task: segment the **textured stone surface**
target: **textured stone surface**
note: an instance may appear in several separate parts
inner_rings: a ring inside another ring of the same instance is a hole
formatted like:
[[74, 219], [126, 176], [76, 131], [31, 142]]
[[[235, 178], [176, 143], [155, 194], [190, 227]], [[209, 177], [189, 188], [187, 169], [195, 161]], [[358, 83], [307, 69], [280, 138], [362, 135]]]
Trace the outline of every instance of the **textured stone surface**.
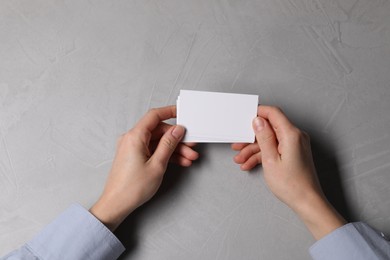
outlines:
[[[329, 199], [351, 220], [362, 220], [385, 232], [389, 232], [390, 199], [390, 113], [390, 2], [383, 0], [317, 0], [174, 1], [91, 1], [77, 0], [54, 1], [3, 0], [0, 6], [0, 256], [21, 245], [71, 203], [77, 202], [86, 207], [90, 207], [101, 191], [113, 157], [117, 136], [128, 129], [150, 108], [174, 103], [180, 89], [191, 89], [258, 94], [262, 103], [280, 106], [297, 125], [311, 134], [319, 173]], [[124, 223], [117, 233], [129, 249], [122, 259], [310, 259], [307, 250], [314, 241], [296, 216], [270, 194], [263, 182], [260, 167], [248, 174], [242, 173], [232, 160], [234, 154], [227, 145], [210, 144], [198, 146], [202, 158], [190, 169], [170, 167], [161, 190], [150, 203], [141, 208]]]

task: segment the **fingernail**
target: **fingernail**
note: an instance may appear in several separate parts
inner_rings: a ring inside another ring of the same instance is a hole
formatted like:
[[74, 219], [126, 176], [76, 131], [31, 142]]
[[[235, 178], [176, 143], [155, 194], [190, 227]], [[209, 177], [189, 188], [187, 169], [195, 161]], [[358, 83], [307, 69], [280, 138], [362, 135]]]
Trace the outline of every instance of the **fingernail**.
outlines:
[[264, 120], [258, 117], [256, 117], [253, 122], [254, 122], [254, 126], [256, 131], [260, 131], [264, 128], [265, 124], [264, 125]]
[[171, 133], [172, 133], [172, 137], [173, 136], [177, 139], [181, 139], [183, 137], [185, 129], [184, 131], [184, 127], [178, 125], [176, 126], [175, 126]]

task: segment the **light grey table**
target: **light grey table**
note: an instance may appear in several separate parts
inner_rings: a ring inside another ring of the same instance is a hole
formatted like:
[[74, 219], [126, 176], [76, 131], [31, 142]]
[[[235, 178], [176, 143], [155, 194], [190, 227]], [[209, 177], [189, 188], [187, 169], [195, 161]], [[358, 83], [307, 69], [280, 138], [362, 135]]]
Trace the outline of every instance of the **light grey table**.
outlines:
[[[180, 89], [187, 89], [259, 94], [261, 103], [280, 106], [295, 124], [311, 134], [318, 171], [328, 197], [349, 220], [362, 220], [381, 230], [390, 232], [390, 196], [390, 2], [383, 0], [338, 0], [180, 1], [72, 0], [54, 1], [2, 0], [0, 4], [0, 256], [19, 246], [72, 203], [77, 202], [88, 208], [98, 198], [112, 161], [117, 136], [130, 128], [149, 108], [174, 104]], [[232, 160], [234, 154], [227, 144], [206, 144], [198, 146], [202, 158], [190, 169], [170, 167], [163, 185], [157, 196], [128, 219], [117, 232], [128, 249], [122, 259], [310, 259], [307, 250], [314, 241], [297, 217], [268, 191], [263, 181], [261, 167], [248, 174], [241, 172]]]

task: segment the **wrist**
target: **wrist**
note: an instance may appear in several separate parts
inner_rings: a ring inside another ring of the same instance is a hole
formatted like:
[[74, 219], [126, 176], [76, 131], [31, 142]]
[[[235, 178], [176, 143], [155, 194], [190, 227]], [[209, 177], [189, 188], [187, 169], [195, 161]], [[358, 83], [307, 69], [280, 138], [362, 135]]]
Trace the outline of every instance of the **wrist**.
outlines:
[[135, 207], [129, 206], [125, 207], [122, 202], [122, 205], [118, 199], [114, 200], [109, 199], [108, 197], [103, 195], [89, 210], [91, 214], [92, 214], [109, 229], [113, 231], [118, 227], [131, 212], [135, 210]]
[[102, 223], [109, 229], [113, 232], [120, 224], [123, 220], [122, 217], [112, 212], [110, 208], [106, 206], [101, 204], [100, 202], [96, 202], [89, 210], [92, 215], [93, 215]]
[[320, 194], [312, 194], [307, 196], [306, 200], [297, 207], [293, 209], [303, 222], [316, 240], [318, 240], [330, 233], [336, 229], [347, 223], [344, 219], [334, 208], [327, 200], [324, 195]]

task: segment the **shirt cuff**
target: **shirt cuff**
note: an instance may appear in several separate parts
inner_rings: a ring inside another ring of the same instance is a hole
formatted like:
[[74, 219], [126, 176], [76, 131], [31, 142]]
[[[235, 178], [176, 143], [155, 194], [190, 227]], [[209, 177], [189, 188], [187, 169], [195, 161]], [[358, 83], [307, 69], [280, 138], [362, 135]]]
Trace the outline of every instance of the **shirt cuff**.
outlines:
[[27, 244], [30, 250], [34, 252], [40, 259], [116, 259], [122, 254], [125, 249], [121, 242], [117, 239], [113, 233], [88, 211], [78, 204], [73, 204], [67, 210], [57, 217], [53, 222], [48, 225], [29, 242]]
[[389, 259], [390, 253], [390, 244], [381, 234], [366, 224], [361, 222], [354, 223], [349, 223], [335, 230], [316, 242], [310, 249], [310, 253], [313, 259], [320, 260], [330, 259], [334, 260], [341, 259], [352, 259], [356, 260], [375, 259]]

